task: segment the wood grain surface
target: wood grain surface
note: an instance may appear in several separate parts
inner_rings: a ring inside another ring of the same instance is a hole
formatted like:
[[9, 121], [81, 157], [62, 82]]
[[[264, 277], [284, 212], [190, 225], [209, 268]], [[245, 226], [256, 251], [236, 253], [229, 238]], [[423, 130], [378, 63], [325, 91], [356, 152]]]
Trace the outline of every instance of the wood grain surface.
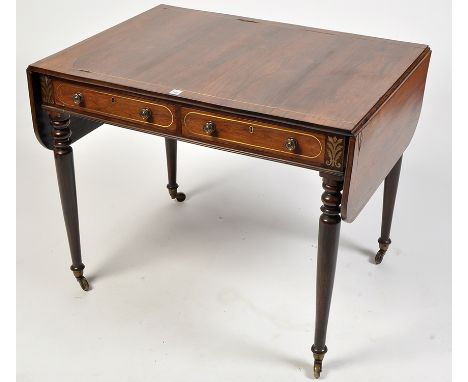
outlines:
[[357, 135], [351, 139], [353, 148], [350, 152], [345, 179], [342, 212], [342, 218], [348, 222], [353, 221], [402, 155], [409, 144], [415, 131], [421, 110], [426, 80], [431, 53], [429, 51], [423, 59], [406, 80], [391, 96], [387, 102], [377, 111]]
[[[176, 130], [175, 111], [174, 105], [162, 102], [153, 102], [111, 91], [58, 80], [53, 80], [53, 84], [55, 104], [78, 112], [91, 113], [97, 115], [113, 117], [147, 126], [151, 125], [156, 128], [163, 128], [173, 132]], [[149, 109], [150, 115], [146, 121], [140, 115], [141, 109]], [[74, 103], [73, 94], [80, 94], [82, 98], [82, 102], [78, 105]]]
[[32, 65], [34, 69], [115, 84], [167, 95], [174, 89], [182, 90], [180, 98], [208, 103], [351, 131], [402, 76], [411, 65], [426, 49], [426, 45], [401, 42], [228, 15], [197, 11], [165, 5], [161, 5]]
[[[278, 125], [259, 123], [253, 120], [242, 119], [229, 115], [209, 112], [196, 109], [182, 108], [181, 112], [182, 130], [182, 136], [199, 140], [223, 146], [235, 148], [239, 147], [288, 159], [292, 161], [315, 164], [319, 166], [323, 166], [325, 154], [325, 136], [321, 134], [302, 131]], [[202, 127], [207, 123], [213, 123], [215, 127], [215, 133], [207, 134]], [[286, 146], [287, 139], [292, 139], [296, 142], [295, 149], [289, 150]]]
[[[49, 110], [62, 108], [71, 113], [72, 140], [78, 139], [103, 123], [107, 123], [240, 153], [326, 171], [343, 177], [342, 217], [349, 222], [354, 220], [409, 144], [419, 118], [431, 51], [427, 45], [403, 42], [267, 21], [161, 5], [31, 65], [27, 69], [34, 129], [41, 143], [51, 149], [50, 127], [44, 117], [44, 108]], [[193, 115], [184, 123], [181, 110], [200, 110], [218, 118], [218, 135], [212, 137], [196, 133], [205, 117]], [[71, 81], [80, 89], [101, 89], [101, 93], [85, 90], [87, 103], [77, 107], [70, 102], [71, 88], [64, 93], [54, 85], [61, 81]], [[154, 110], [153, 119], [146, 122], [139, 121], [138, 110], [156, 102], [171, 111], [174, 120], [160, 108]], [[295, 138], [300, 145], [293, 151], [284, 151], [284, 141], [289, 137]], [[257, 125], [256, 134], [249, 134], [243, 121]], [[229, 122], [221, 118], [226, 115], [234, 120]], [[263, 126], [284, 128], [284, 132]], [[119, 103], [111, 102], [112, 97], [118, 97]]]

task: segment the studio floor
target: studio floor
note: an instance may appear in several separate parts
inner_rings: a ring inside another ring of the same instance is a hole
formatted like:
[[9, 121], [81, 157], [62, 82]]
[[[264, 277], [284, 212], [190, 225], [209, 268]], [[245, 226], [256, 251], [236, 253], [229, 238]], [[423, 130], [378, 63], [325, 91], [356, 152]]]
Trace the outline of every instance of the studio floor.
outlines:
[[[318, 173], [181, 143], [179, 147], [179, 182], [188, 199], [181, 204], [170, 199], [165, 188], [166, 176], [163, 139], [105, 125], [75, 145], [75, 161], [78, 188], [83, 258], [92, 290], [84, 293], [68, 269], [70, 261], [51, 154], [35, 143], [34, 161], [20, 164], [18, 180], [31, 186], [18, 188], [18, 253], [17, 257], [18, 381], [205, 381], [303, 381], [313, 378], [311, 346], [313, 339], [315, 295], [315, 264], [321, 188]], [[381, 203], [381, 189], [355, 223], [343, 224], [328, 338], [329, 352], [325, 358], [322, 378], [331, 381], [395, 381], [448, 381], [450, 370], [450, 248], [448, 212], [441, 208], [438, 217], [425, 215], [425, 204], [414, 194], [425, 175], [404, 165], [395, 215], [392, 247], [381, 265], [372, 264], [379, 234]], [[427, 189], [424, 198], [437, 197], [437, 190]]]

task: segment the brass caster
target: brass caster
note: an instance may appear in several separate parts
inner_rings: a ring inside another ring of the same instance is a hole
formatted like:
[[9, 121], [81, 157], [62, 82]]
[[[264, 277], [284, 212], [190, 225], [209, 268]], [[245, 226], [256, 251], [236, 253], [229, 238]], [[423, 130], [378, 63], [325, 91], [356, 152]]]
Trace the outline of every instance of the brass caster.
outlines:
[[178, 202], [182, 202], [186, 199], [186, 195], [185, 194], [181, 192], [177, 192], [178, 185], [177, 184], [174, 186], [167, 186], [169, 193], [172, 199], [176, 199]]
[[[73, 270], [73, 274], [83, 290], [86, 291], [90, 290], [89, 289], [89, 284], [87, 280], [83, 275], [83, 273], [82, 269], [80, 270]], [[73, 269], [73, 267], [71, 268]]]
[[385, 251], [381, 250], [379, 250], [375, 257], [375, 262], [376, 264], [380, 264], [382, 261], [384, 257], [385, 253]]
[[315, 379], [321, 378], [320, 377], [320, 376], [322, 369], [322, 364], [324, 357], [328, 350], [326, 346], [322, 347], [316, 347], [314, 344], [311, 349], [313, 353], [314, 361], [314, 375]]
[[180, 192], [178, 192], [175, 197], [178, 202], [182, 202], [186, 199], [186, 195], [184, 193]]
[[87, 280], [84, 276], [77, 278], [77, 280], [81, 287], [84, 291], [88, 291], [89, 289], [89, 284]]
[[322, 367], [321, 369], [321, 364], [317, 362], [315, 362], [314, 365], [314, 377], [315, 379], [319, 379], [320, 377], [321, 371]]

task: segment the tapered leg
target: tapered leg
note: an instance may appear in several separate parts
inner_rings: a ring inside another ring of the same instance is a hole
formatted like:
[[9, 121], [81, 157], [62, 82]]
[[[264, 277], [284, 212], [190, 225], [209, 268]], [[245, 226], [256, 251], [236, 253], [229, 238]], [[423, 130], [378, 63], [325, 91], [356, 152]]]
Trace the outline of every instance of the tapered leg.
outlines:
[[84, 264], [82, 263], [80, 243], [78, 212], [74, 170], [73, 151], [70, 145], [71, 130], [69, 126], [70, 120], [68, 115], [56, 113], [50, 113], [49, 116], [51, 124], [53, 128], [54, 154], [59, 190], [69, 244], [72, 260], [72, 264], [70, 268], [83, 290], [88, 291], [89, 285], [86, 279], [83, 275]]
[[339, 239], [341, 219], [340, 212], [342, 180], [326, 174], [321, 174], [323, 181], [323, 189], [322, 200], [323, 204], [321, 208], [322, 213], [320, 218], [319, 225], [317, 260], [316, 306], [315, 336], [314, 343], [312, 350], [314, 357], [314, 374], [315, 378], [319, 378], [322, 370], [322, 363], [324, 356], [327, 351], [326, 342], [326, 335], [335, 273]]
[[168, 177], [168, 183], [167, 187], [170, 195], [172, 199], [175, 199], [180, 202], [184, 201], [186, 197], [185, 193], [177, 192], [179, 186], [176, 182], [177, 164], [177, 140], [169, 138], [165, 138], [166, 152], [167, 161]]
[[378, 240], [379, 244], [379, 250], [375, 257], [375, 262], [377, 265], [381, 263], [385, 254], [388, 249], [391, 242], [390, 235], [393, 214], [399, 179], [400, 172], [402, 161], [402, 156], [400, 158], [389, 173], [385, 179], [384, 186], [383, 208], [382, 215], [381, 235]]

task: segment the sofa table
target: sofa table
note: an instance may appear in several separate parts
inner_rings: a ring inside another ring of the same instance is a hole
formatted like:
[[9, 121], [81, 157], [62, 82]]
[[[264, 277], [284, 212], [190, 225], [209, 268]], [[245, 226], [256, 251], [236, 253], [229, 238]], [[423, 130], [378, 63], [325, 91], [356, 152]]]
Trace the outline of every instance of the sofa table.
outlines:
[[384, 195], [381, 232], [375, 263], [380, 263], [390, 244], [390, 229], [402, 158], [415, 130], [420, 113], [431, 52], [429, 46], [241, 17], [161, 5], [29, 66], [27, 71], [33, 126], [39, 142], [54, 153], [59, 189], [72, 259], [71, 270], [83, 289], [88, 290], [81, 254], [72, 144], [104, 123], [165, 137], [168, 174], [167, 188], [172, 199], [182, 202], [185, 198], [176, 181], [177, 140], [183, 141], [318, 171], [323, 180], [322, 204], [318, 236], [314, 357], [314, 376], [319, 377], [327, 348], [325, 342], [336, 264], [341, 220], [352, 222], [384, 180]]

